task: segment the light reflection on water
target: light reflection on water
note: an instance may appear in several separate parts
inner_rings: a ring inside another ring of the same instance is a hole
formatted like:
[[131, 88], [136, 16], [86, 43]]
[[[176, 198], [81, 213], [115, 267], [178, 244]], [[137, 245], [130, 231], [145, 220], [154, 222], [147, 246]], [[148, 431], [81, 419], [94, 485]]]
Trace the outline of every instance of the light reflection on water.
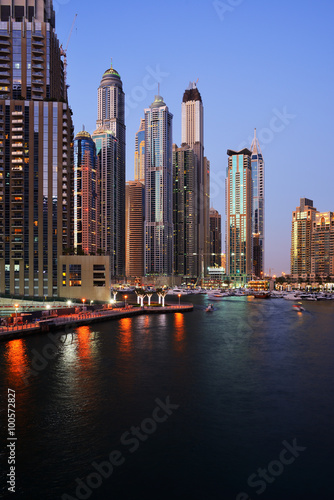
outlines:
[[56, 357], [50, 360], [26, 388], [22, 382], [20, 369], [32, 365], [32, 349], [40, 353], [51, 340], [42, 335], [0, 344], [0, 387], [5, 393], [8, 385], [17, 390], [20, 443], [19, 453], [21, 498], [59, 498], [66, 492], [74, 496], [76, 477], [84, 478], [92, 471], [92, 462], [106, 460], [111, 450], [120, 447], [120, 435], [150, 417], [157, 397], [164, 401], [167, 396], [180, 407], [129, 457], [119, 473], [115, 472], [91, 498], [155, 498], [144, 493], [151, 486], [157, 498], [208, 498], [235, 498], [239, 491], [247, 491], [251, 499], [255, 492], [247, 489], [247, 477], [260, 467], [277, 458], [283, 440], [297, 439], [307, 450], [290, 471], [268, 486], [268, 498], [274, 500], [306, 498], [315, 478], [320, 474], [323, 483], [317, 485], [313, 498], [324, 498], [325, 477], [331, 478], [330, 459], [334, 442], [332, 426], [333, 419], [334, 341], [333, 334], [334, 304], [306, 304], [306, 313], [296, 313], [287, 301], [260, 301], [238, 298], [215, 302], [213, 314], [204, 313], [207, 298], [193, 298], [198, 307], [190, 314], [145, 315], [78, 328], [66, 340]]

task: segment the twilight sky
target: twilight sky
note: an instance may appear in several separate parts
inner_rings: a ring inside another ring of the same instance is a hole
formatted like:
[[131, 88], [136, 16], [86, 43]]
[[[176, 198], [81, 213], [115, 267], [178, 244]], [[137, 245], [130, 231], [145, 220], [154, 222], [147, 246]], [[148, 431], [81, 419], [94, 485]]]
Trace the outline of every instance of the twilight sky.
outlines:
[[160, 92], [173, 115], [173, 143], [181, 144], [181, 104], [184, 91], [190, 81], [196, 81], [203, 100], [205, 154], [211, 162], [211, 205], [219, 211], [225, 221], [225, 201], [224, 184], [227, 162], [226, 150], [249, 147], [255, 126], [265, 161], [266, 234], [265, 255], [265, 270], [280, 275], [282, 271], [289, 272], [291, 216], [301, 197], [313, 198], [315, 208], [321, 211], [334, 211], [334, 158], [330, 148], [334, 135], [333, 117], [334, 113], [334, 70], [333, 66], [334, 38], [333, 29], [334, 5], [331, 0], [205, 0], [133, 1], [111, 2], [107, 0], [55, 0], [57, 38], [66, 46], [74, 15], [78, 14], [68, 50], [68, 65], [69, 101], [72, 108], [76, 134], [84, 126], [91, 134], [94, 130], [97, 112], [97, 90], [103, 73], [108, 68], [112, 56], [114, 68], [120, 73], [126, 98], [127, 156], [127, 180], [134, 179], [134, 138], [144, 111], [153, 101], [160, 80]]

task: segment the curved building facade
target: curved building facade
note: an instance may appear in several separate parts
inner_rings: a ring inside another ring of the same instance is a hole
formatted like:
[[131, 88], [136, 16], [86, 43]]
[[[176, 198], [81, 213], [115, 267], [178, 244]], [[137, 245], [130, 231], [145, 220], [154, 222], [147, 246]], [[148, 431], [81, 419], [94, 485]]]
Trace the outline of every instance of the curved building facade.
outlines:
[[98, 110], [97, 129], [93, 134], [93, 139], [96, 145], [100, 175], [101, 191], [101, 249], [103, 253], [111, 256], [111, 272], [113, 277], [123, 277], [125, 273], [125, 168], [126, 148], [125, 136], [126, 130], [124, 121], [125, 113], [124, 101], [125, 101], [121, 78], [119, 74], [112, 66], [104, 72], [98, 91]]

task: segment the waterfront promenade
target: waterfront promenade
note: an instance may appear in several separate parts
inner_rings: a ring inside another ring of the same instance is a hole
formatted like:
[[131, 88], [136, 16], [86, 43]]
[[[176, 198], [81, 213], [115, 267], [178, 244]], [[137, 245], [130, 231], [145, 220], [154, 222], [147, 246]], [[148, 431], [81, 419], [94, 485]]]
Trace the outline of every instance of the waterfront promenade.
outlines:
[[67, 329], [98, 322], [116, 320], [121, 318], [147, 314], [162, 314], [179, 312], [181, 313], [193, 311], [193, 304], [168, 305], [168, 303], [165, 307], [155, 306], [136, 307], [129, 305], [122, 307], [104, 310], [79, 312], [81, 313], [49, 318], [44, 317], [37, 322], [5, 327], [0, 327], [0, 340], [8, 340], [22, 338], [32, 334], [41, 333], [57, 330]]

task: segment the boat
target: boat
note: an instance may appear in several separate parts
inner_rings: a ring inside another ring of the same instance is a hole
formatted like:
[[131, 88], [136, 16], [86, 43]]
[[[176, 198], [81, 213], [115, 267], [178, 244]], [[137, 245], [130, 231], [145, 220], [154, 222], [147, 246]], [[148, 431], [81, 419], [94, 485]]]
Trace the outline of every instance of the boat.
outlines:
[[213, 312], [214, 310], [213, 305], [211, 304], [209, 304], [205, 310], [205, 312]]
[[255, 297], [253, 298], [264, 299], [269, 299], [271, 295], [270, 292], [262, 291], [264, 292], [254, 292], [251, 294]]
[[283, 296], [284, 299], [287, 300], [300, 300], [300, 296], [299, 294], [291, 293], [291, 292], [284, 295]]
[[303, 308], [301, 304], [294, 304], [292, 307], [294, 308], [292, 309], [298, 312], [302, 312], [306, 310], [305, 309], [304, 306]]
[[191, 293], [191, 291], [187, 289], [179, 288], [168, 289], [167, 295], [190, 295]]

